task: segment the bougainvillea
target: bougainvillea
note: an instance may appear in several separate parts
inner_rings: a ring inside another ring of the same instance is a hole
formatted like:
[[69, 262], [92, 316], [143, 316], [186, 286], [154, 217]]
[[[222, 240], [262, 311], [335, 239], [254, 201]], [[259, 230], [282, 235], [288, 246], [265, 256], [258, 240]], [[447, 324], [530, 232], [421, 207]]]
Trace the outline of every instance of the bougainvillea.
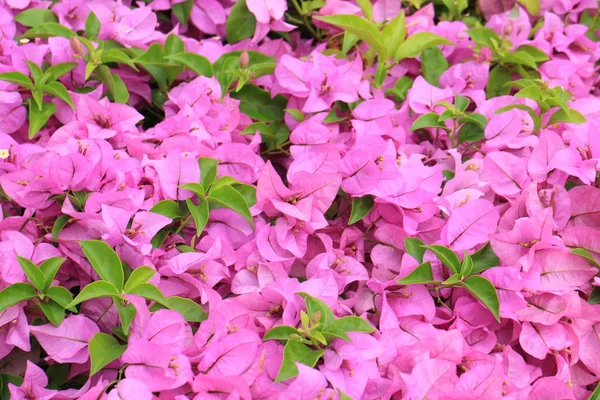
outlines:
[[600, 20], [597, 1], [413, 0], [151, 0], [134, 3], [128, 0], [7, 0], [0, 3], [0, 399], [206, 400], [211, 399], [373, 400], [378, 399], [584, 399], [600, 397], [600, 217], [600, 100], [598, 71]]

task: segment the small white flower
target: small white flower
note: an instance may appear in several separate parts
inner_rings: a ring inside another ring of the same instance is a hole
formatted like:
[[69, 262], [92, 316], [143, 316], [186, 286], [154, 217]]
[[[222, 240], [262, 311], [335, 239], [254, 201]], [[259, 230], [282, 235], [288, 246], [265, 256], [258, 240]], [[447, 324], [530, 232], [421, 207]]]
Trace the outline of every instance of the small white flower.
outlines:
[[8, 158], [10, 154], [8, 149], [0, 149], [0, 159], [4, 159]]

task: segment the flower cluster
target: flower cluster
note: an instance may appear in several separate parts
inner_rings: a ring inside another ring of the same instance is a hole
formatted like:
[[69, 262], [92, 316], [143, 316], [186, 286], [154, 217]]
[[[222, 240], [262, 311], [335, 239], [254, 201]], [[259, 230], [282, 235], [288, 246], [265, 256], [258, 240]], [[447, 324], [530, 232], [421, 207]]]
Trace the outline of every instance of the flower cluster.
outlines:
[[600, 75], [600, 15], [596, 0], [492, 2], [396, 0], [240, 0], [62, 1], [6, 0], [0, 6], [0, 388], [11, 399], [195, 400], [249, 399], [585, 399], [593, 395], [600, 378], [600, 187]]

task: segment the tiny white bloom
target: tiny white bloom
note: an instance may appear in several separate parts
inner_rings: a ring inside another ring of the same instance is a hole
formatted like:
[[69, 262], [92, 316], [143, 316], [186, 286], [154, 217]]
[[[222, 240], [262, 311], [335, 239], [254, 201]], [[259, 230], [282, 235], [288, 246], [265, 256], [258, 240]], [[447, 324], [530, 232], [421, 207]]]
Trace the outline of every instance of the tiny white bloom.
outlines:
[[10, 154], [8, 149], [0, 149], [0, 159], [5, 159], [9, 157], [9, 153]]

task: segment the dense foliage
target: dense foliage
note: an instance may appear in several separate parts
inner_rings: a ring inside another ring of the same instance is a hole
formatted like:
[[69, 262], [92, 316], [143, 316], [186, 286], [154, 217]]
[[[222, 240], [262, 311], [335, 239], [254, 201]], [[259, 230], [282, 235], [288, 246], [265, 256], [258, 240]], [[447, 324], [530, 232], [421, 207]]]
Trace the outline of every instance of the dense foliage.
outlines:
[[128, 0], [4, 0], [0, 4], [0, 399], [197, 399], [364, 399], [583, 399], [600, 397], [600, 277], [600, 100], [597, 96], [600, 22], [597, 0], [480, 0], [408, 0], [155, 0], [133, 3]]

